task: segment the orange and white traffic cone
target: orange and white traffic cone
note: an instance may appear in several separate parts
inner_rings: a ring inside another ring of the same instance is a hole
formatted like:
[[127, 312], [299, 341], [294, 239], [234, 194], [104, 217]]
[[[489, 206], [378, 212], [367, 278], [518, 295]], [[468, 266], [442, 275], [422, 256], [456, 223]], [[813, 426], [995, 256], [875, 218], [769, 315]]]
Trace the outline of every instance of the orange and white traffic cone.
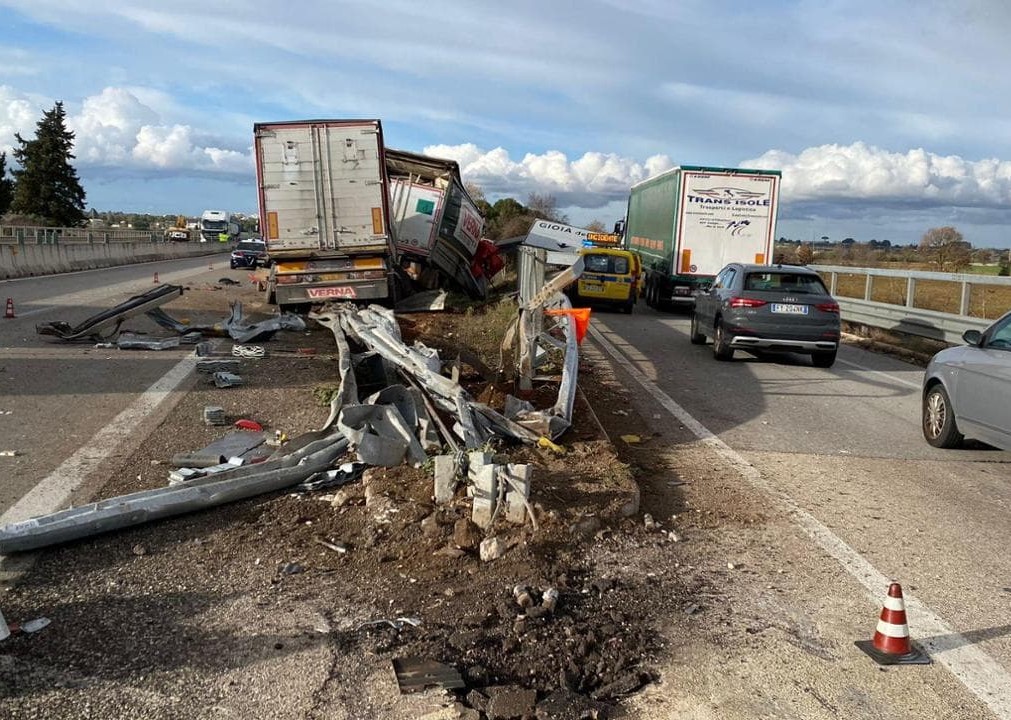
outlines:
[[930, 664], [931, 660], [928, 656], [913, 646], [910, 640], [903, 596], [900, 584], [892, 582], [889, 587], [872, 641], [856, 641], [856, 646], [881, 665], [912, 664]]
[[7, 319], [14, 319], [15, 315], [14, 306], [12, 298], [8, 297], [6, 301], [6, 306], [4, 318]]
[[158, 284], [160, 281], [158, 272], [154, 272], [153, 279], [153, 284]]

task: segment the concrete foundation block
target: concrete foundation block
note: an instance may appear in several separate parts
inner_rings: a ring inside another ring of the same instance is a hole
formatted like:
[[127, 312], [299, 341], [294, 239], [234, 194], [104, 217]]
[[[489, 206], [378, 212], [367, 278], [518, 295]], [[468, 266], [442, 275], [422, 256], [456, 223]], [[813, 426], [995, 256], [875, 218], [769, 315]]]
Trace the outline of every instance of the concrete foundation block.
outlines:
[[452, 501], [457, 481], [458, 467], [453, 455], [441, 455], [434, 458], [434, 495], [436, 504], [445, 504]]

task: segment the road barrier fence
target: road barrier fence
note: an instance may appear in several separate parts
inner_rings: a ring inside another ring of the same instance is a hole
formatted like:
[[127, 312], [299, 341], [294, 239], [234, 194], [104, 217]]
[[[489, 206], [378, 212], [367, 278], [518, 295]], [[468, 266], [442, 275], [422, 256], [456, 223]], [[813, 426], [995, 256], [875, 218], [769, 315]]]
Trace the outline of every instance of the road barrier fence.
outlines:
[[842, 317], [845, 321], [955, 344], [962, 343], [961, 335], [968, 329], [984, 330], [996, 318], [1011, 309], [1011, 278], [969, 273], [946, 273], [897, 269], [818, 265], [811, 265], [823, 278], [840, 306]]

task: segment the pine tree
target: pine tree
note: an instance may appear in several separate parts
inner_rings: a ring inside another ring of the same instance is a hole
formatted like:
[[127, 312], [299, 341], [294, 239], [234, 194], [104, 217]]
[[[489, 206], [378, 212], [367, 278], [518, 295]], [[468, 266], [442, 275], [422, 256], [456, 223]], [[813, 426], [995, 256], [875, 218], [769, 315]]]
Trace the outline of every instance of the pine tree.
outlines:
[[0, 218], [4, 215], [10, 207], [12, 203], [14, 194], [14, 181], [7, 176], [6, 159], [6, 153], [0, 153]]
[[57, 226], [76, 226], [84, 223], [85, 192], [80, 184], [76, 170], [69, 162], [76, 157], [72, 154], [74, 134], [66, 129], [63, 103], [58, 101], [52, 109], [44, 113], [37, 126], [35, 139], [26, 141], [19, 134], [15, 135], [19, 146], [12, 152], [21, 169], [14, 171], [16, 182], [11, 210], [15, 213], [39, 217], [45, 223]]

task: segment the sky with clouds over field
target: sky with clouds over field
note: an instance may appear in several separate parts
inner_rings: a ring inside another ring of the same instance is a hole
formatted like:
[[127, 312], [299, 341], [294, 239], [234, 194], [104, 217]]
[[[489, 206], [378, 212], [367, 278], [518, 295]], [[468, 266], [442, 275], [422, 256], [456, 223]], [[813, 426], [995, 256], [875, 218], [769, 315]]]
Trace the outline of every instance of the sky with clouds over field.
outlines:
[[299, 0], [294, 2], [187, 0], [0, 0], [5, 42], [0, 43], [0, 150], [11, 150], [15, 131], [30, 137], [42, 112], [62, 100], [76, 136], [76, 163], [92, 208], [194, 214], [210, 206], [255, 213], [256, 195], [251, 147], [253, 122], [310, 118], [379, 117], [389, 146], [458, 159], [467, 180], [481, 186], [490, 199], [551, 193], [575, 224], [620, 218], [630, 185], [677, 164], [781, 169], [784, 175], [779, 235], [807, 240], [824, 236], [916, 242], [927, 228], [953, 224], [976, 246], [1011, 247], [1011, 5], [993, 0], [773, 0], [714, 3], [701, 0], [469, 0]]

